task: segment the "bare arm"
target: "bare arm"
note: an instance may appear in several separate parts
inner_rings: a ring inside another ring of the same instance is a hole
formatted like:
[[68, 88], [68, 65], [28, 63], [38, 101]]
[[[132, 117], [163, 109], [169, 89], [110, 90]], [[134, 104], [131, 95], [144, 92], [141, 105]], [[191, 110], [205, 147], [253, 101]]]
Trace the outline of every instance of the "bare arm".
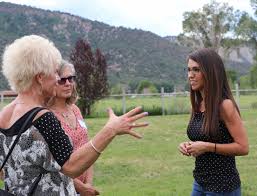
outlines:
[[194, 156], [198, 156], [206, 152], [215, 152], [219, 154], [226, 155], [238, 156], [243, 155], [247, 155], [249, 151], [248, 139], [246, 130], [244, 126], [241, 118], [234, 105], [232, 101], [227, 99], [222, 102], [221, 107], [221, 117], [225, 124], [228, 129], [229, 132], [233, 139], [233, 142], [228, 144], [216, 144], [216, 151], [215, 148], [215, 143], [205, 142], [200, 141], [194, 142], [190, 142], [190, 146], [188, 148], [188, 152]]
[[84, 183], [88, 183], [92, 185], [93, 185], [93, 179], [94, 169], [93, 165], [89, 167], [86, 172], [85, 178], [86, 178]]
[[[66, 175], [71, 177], [74, 178], [78, 177], [80, 175], [87, 169], [96, 161], [100, 154], [96, 152], [92, 146], [88, 142], [71, 154], [70, 158], [66, 161], [62, 168], [62, 172]], [[105, 127], [92, 139], [92, 140], [96, 147], [97, 144], [98, 149], [102, 151], [102, 150], [106, 148], [107, 146], [113, 139], [116, 135], [115, 134], [112, 130]]]
[[233, 137], [234, 142], [229, 144], [216, 144], [216, 153], [227, 155], [233, 155], [238, 156], [243, 155], [247, 155], [249, 151], [249, 146], [248, 141], [247, 132], [243, 124], [242, 120], [233, 104], [231, 100], [224, 100], [221, 107], [221, 116], [227, 127], [231, 136]]
[[[100, 131], [92, 138], [92, 142], [98, 151], [103, 151], [114, 138], [117, 135], [129, 134], [138, 138], [142, 137], [132, 129], [134, 128], [147, 126], [148, 123], [134, 124], [135, 121], [147, 115], [147, 112], [141, 113], [141, 107], [138, 107], [121, 116], [116, 116], [110, 108], [109, 113], [109, 119], [108, 121], [101, 131]], [[96, 161], [100, 154], [97, 152], [95, 150], [89, 142], [88, 142], [71, 154], [70, 158], [66, 161], [61, 170], [64, 174], [73, 178], [77, 177], [83, 173], [87, 169]]]

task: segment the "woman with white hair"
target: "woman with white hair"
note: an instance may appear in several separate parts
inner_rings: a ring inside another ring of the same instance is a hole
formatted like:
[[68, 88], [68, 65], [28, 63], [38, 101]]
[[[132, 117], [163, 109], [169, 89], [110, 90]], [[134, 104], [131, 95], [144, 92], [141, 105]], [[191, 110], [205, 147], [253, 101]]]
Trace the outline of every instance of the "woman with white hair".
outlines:
[[[114, 138], [118, 135], [129, 134], [138, 138], [141, 136], [132, 128], [147, 126], [147, 123], [133, 123], [137, 120], [147, 115], [147, 112], [141, 112], [141, 107], [138, 107], [121, 116], [116, 116], [110, 108], [108, 111], [109, 115], [109, 119], [105, 125], [90, 141], [74, 152], [68, 136], [64, 132], [59, 122], [52, 112], [44, 108], [36, 114], [34, 118], [21, 134], [18, 142], [15, 146], [3, 169], [5, 186], [8, 191], [16, 195], [28, 195], [33, 182], [42, 174], [43, 174], [36, 187], [34, 194], [38, 196], [53, 195], [76, 195], [76, 193], [72, 179], [80, 175], [95, 162], [101, 153]], [[56, 94], [55, 90], [59, 76], [57, 72], [58, 67], [61, 61], [61, 55], [52, 42], [42, 37], [35, 35], [29, 35], [16, 40], [6, 48], [3, 57], [3, 72], [13, 90], [15, 90], [18, 94], [17, 98], [5, 107], [0, 113], [0, 164], [2, 165], [10, 149], [10, 147], [29, 115], [37, 108], [42, 108], [45, 102], [50, 98]]]

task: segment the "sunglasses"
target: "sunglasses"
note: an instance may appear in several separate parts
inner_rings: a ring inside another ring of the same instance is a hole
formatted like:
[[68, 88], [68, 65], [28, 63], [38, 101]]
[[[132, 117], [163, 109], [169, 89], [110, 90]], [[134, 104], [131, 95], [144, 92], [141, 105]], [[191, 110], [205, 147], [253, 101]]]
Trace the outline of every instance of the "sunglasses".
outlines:
[[69, 82], [69, 83], [73, 83], [75, 80], [76, 76], [68, 76], [70, 77], [61, 78], [58, 80], [58, 84], [61, 85], [67, 84], [66, 83], [67, 79]]

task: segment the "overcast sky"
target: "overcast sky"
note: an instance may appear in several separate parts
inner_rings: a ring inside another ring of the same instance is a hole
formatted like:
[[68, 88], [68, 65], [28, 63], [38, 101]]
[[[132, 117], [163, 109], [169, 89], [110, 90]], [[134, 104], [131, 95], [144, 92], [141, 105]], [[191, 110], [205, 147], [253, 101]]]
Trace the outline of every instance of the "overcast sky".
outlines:
[[[182, 32], [182, 27], [183, 13], [186, 11], [190, 11], [199, 9], [205, 4], [210, 2], [210, 0], [11, 0], [7, 1], [9, 2], [31, 6], [44, 9], [55, 10], [66, 12], [92, 20], [96, 20], [114, 26], [121, 26], [131, 28], [135, 28], [153, 32], [161, 36], [173, 35], [177, 35]], [[238, 9], [252, 13], [252, 10], [250, 6], [250, 0], [218, 0], [218, 2], [227, 2], [236, 9]]]

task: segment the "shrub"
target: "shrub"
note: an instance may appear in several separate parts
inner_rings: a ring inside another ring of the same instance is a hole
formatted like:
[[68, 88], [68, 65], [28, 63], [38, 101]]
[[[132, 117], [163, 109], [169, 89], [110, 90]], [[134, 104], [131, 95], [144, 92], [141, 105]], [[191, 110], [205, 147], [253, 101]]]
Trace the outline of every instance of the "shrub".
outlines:
[[252, 104], [251, 102], [251, 108], [253, 109], [257, 109], [257, 102], [253, 102]]

